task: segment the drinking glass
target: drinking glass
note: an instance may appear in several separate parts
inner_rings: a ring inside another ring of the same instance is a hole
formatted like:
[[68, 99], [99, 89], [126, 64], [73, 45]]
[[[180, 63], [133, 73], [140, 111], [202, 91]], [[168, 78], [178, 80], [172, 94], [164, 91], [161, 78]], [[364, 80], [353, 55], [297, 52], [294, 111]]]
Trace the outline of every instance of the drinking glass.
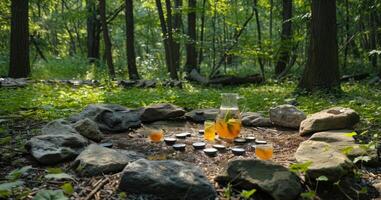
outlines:
[[157, 143], [162, 141], [164, 137], [164, 131], [160, 129], [150, 129], [148, 134], [149, 136], [150, 141], [153, 142]]
[[215, 123], [212, 121], [205, 121], [204, 124], [204, 139], [208, 141], [214, 141], [215, 139], [215, 131], [216, 133], [215, 127]]
[[262, 160], [268, 160], [272, 159], [273, 155], [273, 146], [270, 144], [262, 144], [260, 145], [256, 145], [255, 149], [255, 153], [258, 158]]

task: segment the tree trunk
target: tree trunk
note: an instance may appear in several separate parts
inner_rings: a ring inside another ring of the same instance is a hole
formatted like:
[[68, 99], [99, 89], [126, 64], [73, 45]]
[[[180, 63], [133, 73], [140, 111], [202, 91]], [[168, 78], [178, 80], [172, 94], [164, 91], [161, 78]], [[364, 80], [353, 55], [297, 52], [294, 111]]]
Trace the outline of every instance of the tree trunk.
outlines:
[[312, 0], [312, 10], [311, 29], [308, 60], [304, 71], [303, 76], [299, 84], [299, 87], [308, 91], [325, 88], [328, 89], [339, 86], [339, 79], [338, 54], [336, 15], [336, 0]]
[[29, 35], [28, 12], [28, 0], [11, 0], [11, 29], [10, 52], [10, 61], [9, 76], [15, 78], [28, 77], [30, 74], [29, 51]]
[[[273, 28], [273, 14], [274, 0], [270, 0], [270, 9], [269, 24], [269, 34], [270, 42], [272, 42]], [[283, 7], [283, 11], [284, 13], [284, 9]], [[284, 5], [284, 0], [283, 3]]]
[[185, 70], [187, 74], [191, 72], [194, 69], [198, 70], [197, 63], [197, 55], [196, 48], [195, 44], [197, 39], [196, 36], [196, 0], [188, 0], [188, 9], [189, 7], [188, 14], [188, 37], [189, 37], [187, 42], [186, 49], [187, 54], [186, 55], [186, 59]]
[[[200, 39], [200, 45], [198, 59], [198, 65], [201, 65], [203, 58], [203, 49], [204, 37], [205, 21], [205, 14], [206, 0], [203, 0], [202, 10], [201, 21]], [[198, 71], [200, 71], [199, 68]]]
[[163, 45], [164, 45], [165, 53], [165, 58], [168, 72], [169, 72], [172, 64], [171, 51], [171, 50], [169, 47], [169, 43], [167, 35], [168, 35], [167, 25], [166, 24], [163, 11], [161, 0], [156, 0], [156, 4], [159, 16], [160, 23], [162, 31]]
[[173, 31], [174, 35], [173, 44], [173, 54], [174, 64], [177, 70], [179, 70], [181, 62], [180, 55], [180, 47], [179, 38], [181, 33], [182, 17], [182, 11], [181, 13], [182, 5], [182, 0], [174, 0], [174, 11], [175, 11], [173, 15]]
[[283, 0], [283, 10], [282, 15], [283, 17], [281, 37], [281, 44], [279, 52], [279, 56], [275, 69], [275, 75], [277, 76], [279, 75], [285, 70], [290, 58], [291, 43], [292, 37], [292, 24], [291, 20], [292, 16], [292, 0]]
[[[261, 26], [260, 23], [258, 10], [257, 5], [258, 7], [257, 0], [254, 0], [254, 11], [256, 20], [257, 28], [258, 45], [259, 49], [262, 49], [261, 30]], [[261, 57], [259, 56], [258, 55], [258, 61], [260, 66], [261, 74], [264, 81], [265, 79], [264, 65]]]
[[171, 79], [173, 79], [177, 80], [178, 78], [177, 73], [177, 69], [180, 68], [176, 66], [176, 60], [175, 55], [173, 51], [175, 49], [175, 45], [173, 37], [172, 14], [172, 8], [171, 1], [169, 0], [165, 0], [166, 9], [167, 15], [167, 20], [168, 42], [168, 46], [170, 50], [171, 54], [170, 59], [171, 57], [171, 65], [169, 69]]
[[[375, 13], [375, 9], [377, 8], [370, 8], [372, 9], [370, 12], [369, 18], [370, 30], [370, 51], [375, 50], [376, 50], [377, 46], [376, 42], [377, 40], [377, 30], [376, 17], [377, 13]], [[370, 57], [371, 63], [373, 68], [376, 70], [378, 69], [378, 63], [377, 54], [372, 54]]]
[[87, 0], [86, 4], [87, 10], [87, 58], [88, 58], [90, 62], [92, 62], [96, 59], [99, 59], [99, 42], [100, 44], [99, 31], [100, 27], [99, 26], [99, 21], [97, 18], [97, 12], [96, 1], [94, 0]]
[[342, 68], [344, 72], [346, 70], [348, 53], [350, 41], [349, 28], [349, 0], [345, 0], [345, 8], [346, 12], [345, 21], [345, 30], [346, 34], [345, 39], [345, 44], [343, 66]]
[[113, 80], [115, 79], [115, 73], [112, 56], [112, 44], [109, 35], [106, 18], [106, 4], [105, 0], [99, 0], [99, 10], [101, 23], [103, 32], [103, 36], [105, 48], [105, 55], [109, 73], [110, 78]]
[[133, 0], [125, 0], [125, 6], [126, 26], [126, 47], [127, 59], [128, 67], [129, 77], [131, 80], [135, 80], [139, 79], [139, 77], [136, 65], [135, 47], [134, 42], [134, 26], [133, 5]]

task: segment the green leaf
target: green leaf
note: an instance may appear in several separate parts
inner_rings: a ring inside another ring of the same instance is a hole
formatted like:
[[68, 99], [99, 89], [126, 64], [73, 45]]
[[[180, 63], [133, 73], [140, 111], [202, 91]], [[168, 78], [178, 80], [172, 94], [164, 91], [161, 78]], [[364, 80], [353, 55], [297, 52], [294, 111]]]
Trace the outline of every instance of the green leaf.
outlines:
[[47, 179], [62, 180], [71, 180], [75, 179], [70, 175], [65, 173], [60, 173], [58, 174], [48, 174], [44, 176]]
[[11, 195], [11, 191], [14, 187], [15, 188], [22, 186], [24, 183], [23, 181], [15, 181], [13, 182], [8, 182], [0, 184], [0, 198], [6, 198], [10, 196]]
[[33, 199], [34, 200], [67, 200], [70, 198], [67, 198], [64, 194], [62, 190], [42, 190], [38, 192]]
[[352, 133], [347, 133], [343, 135], [347, 137], [352, 137], [357, 135], [357, 133], [355, 132], [350, 132]]
[[0, 138], [0, 145], [4, 145], [10, 143], [12, 141], [12, 137], [10, 136], [6, 136], [8, 137]]
[[290, 170], [293, 172], [298, 173], [296, 172], [302, 173], [306, 172], [311, 164], [312, 164], [312, 161], [307, 161], [309, 162], [299, 163], [291, 164], [290, 166]]
[[316, 178], [316, 181], [328, 181], [328, 178], [325, 176], [318, 176], [320, 177]]
[[247, 191], [248, 190], [243, 190], [240, 195], [245, 199], [249, 199], [256, 191], [256, 189], [254, 189]]
[[316, 192], [314, 191], [310, 191], [302, 193], [301, 192], [301, 197], [304, 199], [311, 199], [311, 200], [315, 198], [316, 196]]
[[126, 199], [127, 198], [127, 194], [125, 192], [121, 192], [118, 194], [120, 200], [121, 199]]
[[344, 154], [347, 155], [352, 152], [354, 148], [351, 146], [349, 146], [344, 148], [340, 151]]
[[49, 174], [58, 174], [63, 173], [63, 170], [60, 168], [47, 168], [48, 175]]
[[368, 156], [358, 156], [360, 157], [356, 157], [353, 161], [353, 163], [356, 163], [360, 161], [367, 162], [371, 160], [372, 159]]
[[27, 173], [31, 168], [32, 170], [32, 166], [25, 166], [19, 169], [16, 169], [10, 172], [6, 177], [8, 180], [13, 181], [17, 180], [18, 179], [23, 175]]
[[64, 183], [61, 187], [61, 188], [64, 192], [65, 194], [70, 195], [74, 192], [74, 189], [71, 183], [67, 182], [68, 183]]

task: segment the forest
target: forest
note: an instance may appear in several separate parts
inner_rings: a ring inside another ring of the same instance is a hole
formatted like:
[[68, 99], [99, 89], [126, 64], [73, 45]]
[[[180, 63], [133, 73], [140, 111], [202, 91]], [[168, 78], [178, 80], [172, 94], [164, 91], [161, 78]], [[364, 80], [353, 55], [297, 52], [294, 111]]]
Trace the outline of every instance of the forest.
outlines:
[[0, 169], [0, 199], [33, 199], [38, 200], [85, 199], [185, 199], [328, 200], [333, 199], [364, 200], [381, 198], [381, 0], [307, 0], [113, 0], [1, 0], [0, 5]]

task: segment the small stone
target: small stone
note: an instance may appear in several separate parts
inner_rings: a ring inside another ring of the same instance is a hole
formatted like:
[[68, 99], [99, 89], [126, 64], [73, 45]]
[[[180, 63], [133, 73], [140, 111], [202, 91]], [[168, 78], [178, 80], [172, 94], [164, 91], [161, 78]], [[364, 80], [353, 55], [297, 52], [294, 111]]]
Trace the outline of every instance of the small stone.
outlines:
[[235, 148], [231, 148], [233, 149], [231, 150], [233, 154], [237, 156], [241, 156], [245, 154], [245, 149], [236, 147]]
[[295, 106], [291, 105], [281, 105], [274, 108], [271, 108], [269, 112], [271, 122], [276, 125], [278, 126], [292, 128], [298, 129], [300, 127], [300, 123], [305, 119], [306, 119], [306, 115], [301, 111], [296, 108]]
[[261, 115], [263, 114], [252, 112], [244, 112], [242, 115], [242, 123], [244, 126], [253, 127], [269, 127], [273, 126], [273, 125], [269, 118], [266, 118]]
[[53, 134], [47, 134], [35, 136], [28, 141], [25, 146], [32, 156], [39, 162], [46, 165], [51, 165], [75, 159], [76, 156], [80, 154], [85, 147], [89, 144], [88, 140], [79, 134], [67, 133], [58, 134], [57, 132]]
[[207, 178], [199, 168], [190, 163], [171, 160], [152, 161], [141, 159], [127, 165], [123, 172], [121, 180], [120, 179], [119, 189], [128, 193], [137, 194], [152, 194], [159, 197], [163, 197], [164, 199], [173, 200], [181, 198], [191, 199], [206, 200], [216, 199], [217, 195], [212, 184], [208, 180]]
[[263, 140], [260, 140], [256, 139], [255, 142], [257, 144], [267, 144], [267, 141]]
[[175, 144], [172, 146], [175, 150], [180, 151], [184, 151], [186, 146], [186, 144]]
[[175, 135], [177, 137], [175, 138], [181, 139], [185, 139], [188, 135], [188, 133], [179, 133]]
[[219, 114], [219, 109], [210, 108], [208, 109], [201, 109], [193, 110], [185, 114], [186, 119], [197, 123], [203, 123], [204, 121], [208, 121], [208, 120], [212, 121], [216, 119], [218, 112]]
[[245, 138], [247, 142], [255, 142], [256, 138], [257, 137], [252, 136], [249, 136], [245, 137]]
[[207, 148], [203, 150], [205, 154], [211, 157], [213, 157], [217, 155], [218, 150], [214, 148]]
[[184, 109], [174, 105], [170, 104], [166, 103], [168, 104], [158, 104], [149, 106], [145, 108], [141, 115], [140, 119], [144, 122], [151, 122], [155, 121], [172, 119], [176, 118], [181, 117], [185, 114], [185, 110]]
[[176, 138], [169, 137], [165, 137], [167, 138], [164, 138], [164, 142], [168, 145], [171, 146], [175, 144], [177, 140]]
[[299, 131], [300, 135], [304, 135], [311, 134], [317, 132], [329, 130], [352, 129], [355, 124], [359, 122], [360, 118], [357, 112], [351, 109], [347, 108], [337, 107], [327, 109], [311, 115], [301, 122], [301, 125]]
[[58, 119], [53, 121], [52, 121], [45, 125], [41, 130], [42, 134], [79, 134], [71, 125], [69, 122], [63, 119]]
[[116, 150], [108, 148], [103, 147], [95, 144], [91, 144], [78, 156], [74, 162], [73, 166], [78, 173], [83, 176], [96, 176], [104, 174], [114, 173], [122, 171], [127, 164], [143, 157], [143, 155], [132, 151], [120, 150]]
[[235, 140], [234, 138], [234, 143], [239, 144], [243, 144], [247, 142], [248, 141], [244, 138], [236, 138]]
[[206, 143], [202, 142], [196, 142], [191, 145], [195, 148], [194, 149], [198, 150], [203, 149], [204, 149], [206, 145]]
[[102, 133], [99, 129], [98, 125], [93, 121], [88, 118], [87, 118], [80, 120], [74, 124], [73, 125], [74, 129], [83, 136], [96, 142], [100, 142], [104, 137]]

